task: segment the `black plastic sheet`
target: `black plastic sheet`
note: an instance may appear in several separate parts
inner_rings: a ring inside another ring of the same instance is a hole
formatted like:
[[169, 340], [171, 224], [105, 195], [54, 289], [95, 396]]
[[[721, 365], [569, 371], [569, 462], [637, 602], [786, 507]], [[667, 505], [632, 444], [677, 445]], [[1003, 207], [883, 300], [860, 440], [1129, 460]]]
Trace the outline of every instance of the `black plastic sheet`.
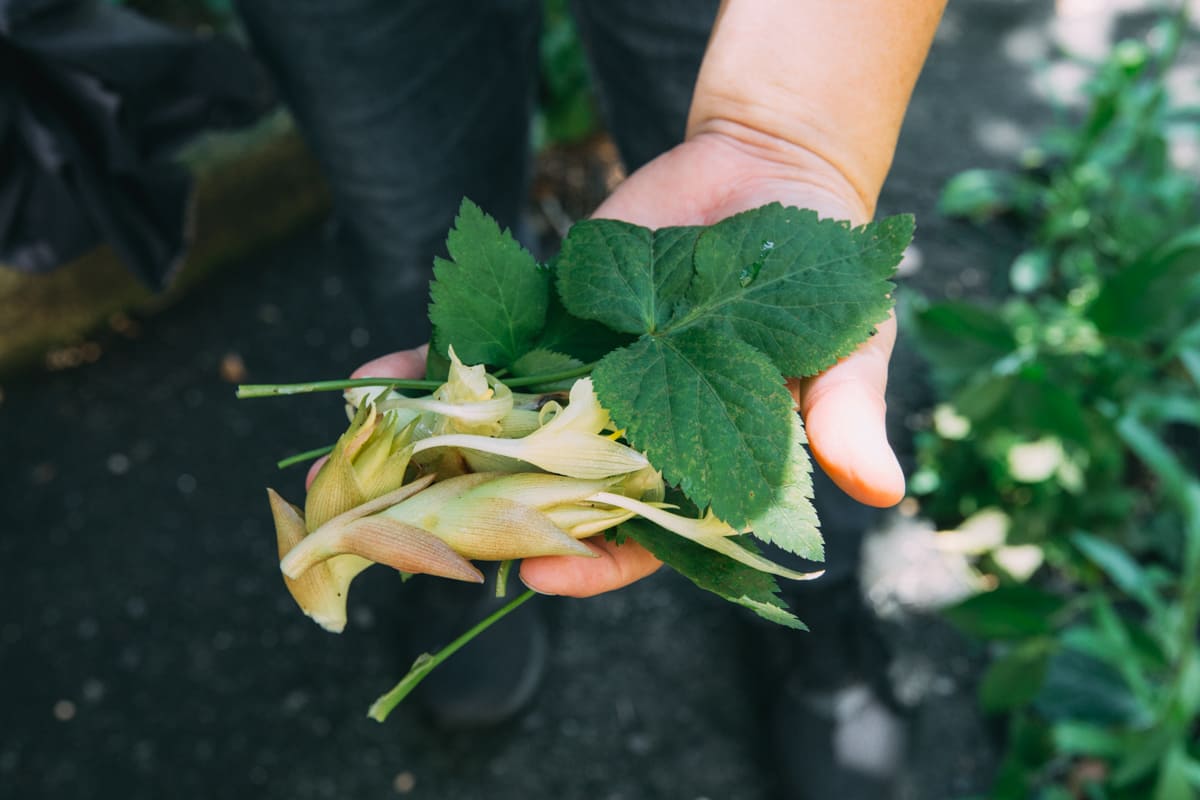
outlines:
[[230, 40], [175, 30], [99, 0], [0, 0], [0, 263], [27, 272], [48, 272], [106, 240], [140, 281], [156, 290], [167, 286], [188, 245], [192, 182], [186, 170], [169, 159], [170, 152], [203, 128], [245, 125], [273, 103], [264, 75], [248, 55]]

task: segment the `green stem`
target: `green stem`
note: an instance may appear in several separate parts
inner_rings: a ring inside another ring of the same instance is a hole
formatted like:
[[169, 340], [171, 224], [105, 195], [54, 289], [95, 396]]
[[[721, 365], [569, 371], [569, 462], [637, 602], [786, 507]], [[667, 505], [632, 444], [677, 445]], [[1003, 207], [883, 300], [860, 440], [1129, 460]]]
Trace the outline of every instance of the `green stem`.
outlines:
[[501, 561], [497, 571], [495, 592], [495, 596], [501, 599], [506, 597], [508, 580], [510, 573], [514, 563], [512, 559]]
[[[413, 379], [378, 378], [360, 378], [289, 384], [273, 384], [239, 385], [235, 396], [240, 399], [293, 395], [329, 391], [339, 391], [361, 387], [382, 387], [395, 389], [432, 391], [442, 386], [444, 381]], [[523, 387], [551, 383], [586, 375], [594, 368], [594, 362], [567, 370], [537, 375], [511, 378], [503, 382], [510, 387]]]
[[334, 449], [334, 445], [328, 445], [323, 447], [317, 448], [287, 457], [277, 462], [277, 468], [282, 470], [295, 464], [316, 459], [329, 453]]
[[394, 708], [435, 668], [486, 629], [527, 601], [536, 594], [531, 590], [527, 590], [474, 626], [456, 639], [449, 645], [434, 654], [423, 654], [416, 659], [409, 671], [395, 687], [375, 701], [368, 711], [368, 717], [382, 723]]
[[359, 387], [384, 387], [396, 389], [435, 390], [444, 382], [430, 380], [373, 378], [360, 378], [329, 381], [321, 381], [292, 384], [274, 384], [242, 385], [238, 386], [236, 395], [238, 399], [242, 399], [300, 394], [327, 391], [339, 391]]
[[573, 368], [553, 373], [512, 378], [502, 381], [511, 388], [524, 387], [558, 382], [564, 380], [580, 377], [589, 374], [595, 366], [596, 361]]

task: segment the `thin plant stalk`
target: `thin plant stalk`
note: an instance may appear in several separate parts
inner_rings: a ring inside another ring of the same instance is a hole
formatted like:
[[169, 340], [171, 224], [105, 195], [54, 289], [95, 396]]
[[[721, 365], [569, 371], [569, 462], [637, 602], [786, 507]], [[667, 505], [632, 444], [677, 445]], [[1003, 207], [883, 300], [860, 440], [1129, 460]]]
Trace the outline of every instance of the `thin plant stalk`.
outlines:
[[481, 621], [456, 639], [450, 644], [433, 654], [423, 654], [417, 658], [407, 674], [388, 692], [376, 700], [368, 711], [368, 716], [379, 722], [385, 721], [390, 712], [412, 692], [428, 674], [444, 661], [485, 630], [534, 596], [535, 592], [527, 590]]
[[[375, 387], [396, 389], [433, 391], [442, 386], [444, 381], [416, 379], [375, 378], [349, 379], [288, 384], [247, 384], [238, 386], [236, 396], [240, 399], [293, 395], [329, 391], [343, 391], [347, 389], [362, 387]], [[524, 387], [553, 383], [583, 376], [590, 373], [595, 364], [585, 364], [578, 367], [546, 374], [508, 378], [504, 383], [510, 387]]]
[[295, 454], [285, 458], [277, 462], [277, 468], [281, 470], [296, 464], [315, 459], [328, 454], [335, 448], [332, 444], [326, 446]]

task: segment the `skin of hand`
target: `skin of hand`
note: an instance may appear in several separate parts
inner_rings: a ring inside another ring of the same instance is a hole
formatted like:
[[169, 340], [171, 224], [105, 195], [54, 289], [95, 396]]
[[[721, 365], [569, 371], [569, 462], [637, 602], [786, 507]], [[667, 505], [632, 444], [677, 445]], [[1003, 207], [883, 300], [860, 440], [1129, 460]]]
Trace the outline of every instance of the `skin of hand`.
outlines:
[[[904, 112], [946, 0], [729, 0], [721, 7], [696, 86], [685, 141], [631, 175], [594, 214], [598, 217], [621, 219], [649, 227], [710, 224], [732, 214], [774, 201], [818, 211], [820, 215], [862, 224], [872, 219], [876, 199], [890, 165]], [[894, 316], [853, 354], [814, 378], [788, 381], [806, 425], [811, 450], [820, 465], [843, 490], [861, 502], [881, 507], [896, 504], [904, 494], [904, 476], [886, 438], [884, 393], [896, 329]], [[634, 542], [618, 546], [598, 536], [587, 543], [599, 558], [545, 557], [524, 559], [520, 575], [525, 584], [539, 593], [587, 597], [627, 585], [655, 571], [661, 563]], [[420, 377], [424, 371], [424, 349], [386, 355], [355, 370], [354, 377]]]

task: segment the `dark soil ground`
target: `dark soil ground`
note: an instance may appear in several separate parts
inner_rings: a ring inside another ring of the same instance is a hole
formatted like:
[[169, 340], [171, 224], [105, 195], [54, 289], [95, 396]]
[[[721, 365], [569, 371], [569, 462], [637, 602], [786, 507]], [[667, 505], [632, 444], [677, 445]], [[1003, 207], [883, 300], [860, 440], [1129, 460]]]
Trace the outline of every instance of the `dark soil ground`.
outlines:
[[[472, 733], [437, 732], [414, 705], [403, 705], [384, 726], [363, 716], [368, 703], [402, 674], [414, 653], [401, 638], [405, 593], [384, 569], [356, 581], [350, 628], [341, 638], [324, 633], [299, 613], [282, 586], [263, 486], [270, 483], [291, 498], [301, 497], [303, 469], [276, 472], [277, 457], [332, 441], [343, 422], [334, 396], [236, 401], [232, 383], [339, 376], [391, 347], [372, 338], [361, 308], [329, 265], [334, 256], [321, 231], [313, 230], [233, 270], [159, 317], [117, 321], [96, 362], [70, 370], [29, 374], [5, 383], [0, 398], [0, 509], [0, 798], [480, 798], [546, 798], [758, 800], [783, 795], [767, 734], [774, 689], [760, 684], [763, 638], [742, 612], [710, 598], [666, 571], [627, 590], [590, 601], [540, 600], [550, 619], [550, 670], [528, 713], [498, 729]], [[1008, 164], [1013, 149], [1049, 117], [1031, 88], [1033, 67], [1018, 58], [1046, 35], [1047, 4], [1009, 0], [961, 0], [952, 3], [912, 105], [880, 213], [916, 212], [921, 263], [903, 287], [939, 295], [976, 291], [1002, 273], [1010, 246], [940, 220], [933, 209], [940, 185], [961, 168]], [[983, 792], [994, 766], [994, 744], [974, 708], [972, 680], [978, 652], [935, 620], [914, 618], [886, 629], [901, 664], [922, 663], [933, 671], [925, 689], [908, 695], [910, 732], [901, 782], [902, 797], [947, 800]], [[907, 421], [929, 401], [919, 361], [902, 342], [891, 385], [896, 441], [908, 455]], [[810, 768], [798, 746], [797, 769]]]

